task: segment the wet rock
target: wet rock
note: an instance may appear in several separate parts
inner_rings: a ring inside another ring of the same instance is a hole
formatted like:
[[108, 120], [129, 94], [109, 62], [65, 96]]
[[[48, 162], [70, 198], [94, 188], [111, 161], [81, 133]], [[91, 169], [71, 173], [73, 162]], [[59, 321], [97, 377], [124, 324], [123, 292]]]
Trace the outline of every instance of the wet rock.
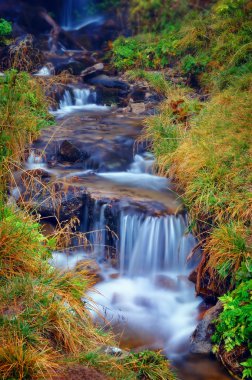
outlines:
[[131, 353], [129, 352], [121, 349], [117, 347], [109, 346], [104, 346], [99, 350], [101, 354], [102, 353], [103, 353], [107, 355], [118, 357], [121, 359], [126, 357]]
[[146, 98], [146, 96], [148, 88], [145, 86], [141, 86], [137, 85], [135, 86], [134, 86], [132, 90], [130, 95], [134, 102], [143, 102]]
[[198, 282], [197, 281], [197, 270], [195, 269], [193, 269], [191, 273], [190, 273], [188, 277], [189, 281], [193, 282], [194, 283]]
[[31, 179], [32, 178], [39, 178], [43, 180], [47, 180], [53, 177], [52, 176], [48, 171], [41, 168], [37, 168], [39, 169], [28, 170], [23, 173], [21, 177], [23, 181], [26, 181]]
[[41, 221], [42, 234], [45, 236], [50, 236], [54, 234], [55, 232], [55, 226], [54, 226], [50, 223], [43, 221]]
[[94, 58], [90, 54], [79, 52], [73, 52], [69, 51], [60, 55], [56, 53], [46, 52], [45, 57], [49, 65], [54, 68], [55, 75], [57, 75], [64, 71], [68, 71], [74, 75], [80, 75], [82, 71], [94, 64]]
[[38, 179], [34, 178], [32, 184], [27, 187], [25, 192], [22, 194], [22, 198], [20, 201], [20, 206], [24, 205], [32, 211], [38, 213], [44, 218], [55, 219], [61, 221], [66, 221], [75, 216], [79, 218], [81, 217], [81, 212], [83, 205], [85, 202], [86, 188], [79, 186], [74, 186], [61, 182], [56, 182], [46, 185]]
[[64, 140], [61, 144], [59, 150], [59, 152], [60, 160], [69, 162], [73, 163], [81, 159], [82, 158], [82, 154], [80, 150], [73, 144], [70, 142], [66, 140]]
[[76, 272], [86, 271], [92, 276], [96, 283], [102, 281], [103, 278], [101, 274], [101, 270], [99, 266], [96, 261], [92, 260], [82, 260], [77, 263], [75, 268]]
[[178, 287], [176, 281], [173, 279], [165, 275], [158, 275], [155, 280], [155, 285], [161, 288], [164, 288], [170, 290], [177, 290]]
[[141, 102], [142, 103], [131, 103], [130, 105], [132, 113], [137, 114], [135, 115], [140, 115], [145, 113], [146, 109], [146, 107], [145, 103]]
[[112, 273], [112, 275], [111, 273], [109, 277], [112, 279], [117, 279], [121, 276], [120, 275], [119, 273]]
[[219, 301], [215, 306], [209, 309], [205, 314], [203, 318], [199, 323], [191, 338], [190, 347], [190, 352], [197, 354], [210, 354], [212, 351], [212, 346], [211, 337], [215, 330], [213, 321], [216, 319], [222, 310], [222, 305]]
[[81, 77], [85, 80], [90, 79], [96, 76], [101, 74], [104, 69], [104, 64], [102, 63], [98, 63], [92, 66], [87, 68], [80, 73]]
[[89, 83], [93, 85], [100, 85], [109, 88], [114, 88], [123, 90], [128, 92], [130, 88], [129, 84], [120, 80], [119, 80], [116, 78], [112, 78], [106, 75], [99, 75], [95, 77], [88, 80], [88, 84]]

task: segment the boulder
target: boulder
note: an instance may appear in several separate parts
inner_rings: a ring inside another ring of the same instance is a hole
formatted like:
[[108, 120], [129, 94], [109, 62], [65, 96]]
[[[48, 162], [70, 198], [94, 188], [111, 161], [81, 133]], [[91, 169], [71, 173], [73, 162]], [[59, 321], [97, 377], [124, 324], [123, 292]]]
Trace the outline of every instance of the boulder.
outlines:
[[104, 69], [104, 64], [102, 63], [98, 63], [92, 66], [87, 68], [80, 73], [82, 74], [80, 74], [83, 79], [86, 80], [90, 79], [96, 76], [101, 74]]
[[155, 285], [160, 288], [164, 288], [165, 289], [174, 291], [178, 290], [178, 285], [176, 281], [168, 276], [160, 274], [161, 275], [156, 276], [155, 281]]
[[145, 86], [138, 85], [134, 86], [132, 90], [130, 95], [134, 102], [142, 102], [146, 99], [148, 92], [147, 93], [148, 89], [146, 86]]
[[101, 74], [103, 75], [99, 75], [92, 78], [87, 81], [90, 84], [94, 85], [98, 85], [103, 86], [109, 88], [114, 88], [119, 89], [124, 91], [129, 92], [130, 87], [128, 83], [122, 81], [117, 79], [117, 78], [106, 76], [108, 75]]
[[110, 356], [119, 357], [117, 358], [123, 359], [130, 355], [130, 352], [129, 352], [118, 347], [108, 346], [103, 346], [99, 351], [100, 353], [105, 354]]
[[212, 346], [211, 337], [215, 330], [213, 321], [218, 317], [223, 308], [221, 303], [219, 300], [216, 305], [209, 309], [205, 314], [203, 318], [199, 323], [191, 338], [190, 347], [190, 352], [197, 354], [211, 354], [213, 345]]
[[59, 150], [60, 161], [65, 161], [73, 163], [81, 159], [82, 158], [82, 154], [80, 150], [73, 144], [70, 142], [66, 140], [64, 140], [61, 144]]
[[27, 206], [30, 210], [39, 214], [44, 218], [55, 219], [61, 221], [66, 221], [75, 216], [80, 218], [83, 205], [85, 204], [86, 194], [86, 188], [82, 186], [74, 186], [61, 182], [57, 182], [46, 184], [42, 183], [40, 179], [33, 178], [33, 182], [31, 186], [27, 187], [18, 203], [22, 206]]
[[140, 115], [145, 113], [146, 109], [146, 107], [145, 103], [141, 102], [142, 103], [131, 103], [130, 105], [132, 113], [137, 114], [135, 115]]

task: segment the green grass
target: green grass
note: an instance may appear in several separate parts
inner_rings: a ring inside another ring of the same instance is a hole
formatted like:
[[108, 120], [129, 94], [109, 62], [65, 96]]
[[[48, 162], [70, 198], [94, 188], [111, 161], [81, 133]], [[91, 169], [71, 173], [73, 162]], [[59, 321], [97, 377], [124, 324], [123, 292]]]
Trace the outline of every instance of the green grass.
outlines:
[[17, 73], [15, 70], [5, 71], [5, 76], [0, 78], [0, 174], [1, 186], [0, 190], [3, 194], [8, 177], [9, 171], [12, 167], [11, 163], [19, 164], [24, 158], [24, 152], [26, 147], [39, 135], [39, 131], [48, 125], [52, 124], [53, 120], [52, 116], [48, 112], [48, 102], [42, 89], [36, 80], [26, 73]]

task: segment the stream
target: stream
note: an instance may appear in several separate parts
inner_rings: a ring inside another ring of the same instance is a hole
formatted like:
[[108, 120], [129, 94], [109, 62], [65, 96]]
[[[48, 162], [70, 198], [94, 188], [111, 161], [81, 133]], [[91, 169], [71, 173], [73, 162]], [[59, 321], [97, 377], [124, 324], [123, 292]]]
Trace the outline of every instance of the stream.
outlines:
[[[122, 113], [119, 108], [97, 104], [95, 89], [74, 87], [63, 93], [57, 110], [52, 111], [57, 120], [57, 126], [51, 127], [43, 131], [41, 137], [32, 145], [30, 155], [26, 164], [26, 169], [47, 171], [55, 179], [77, 188], [84, 186], [85, 191], [89, 194], [79, 212], [80, 230], [85, 233], [89, 243], [87, 247], [65, 251], [54, 252], [52, 260], [53, 265], [63, 270], [73, 270], [80, 262], [91, 261], [98, 279], [94, 291], [90, 294], [93, 300], [89, 307], [96, 322], [105, 328], [109, 325], [118, 336], [121, 348], [130, 349], [160, 349], [173, 363], [181, 380], [225, 380], [230, 378], [215, 359], [202, 355], [193, 355], [189, 353], [189, 345], [190, 337], [196, 326], [201, 311], [202, 299], [195, 296], [194, 284], [188, 280], [188, 275], [197, 264], [200, 253], [192, 260], [187, 261], [188, 255], [198, 242], [188, 230], [187, 214], [169, 179], [158, 177], [153, 170], [155, 159], [143, 143], [134, 144], [142, 132], [143, 117], [129, 113]], [[86, 159], [81, 162], [70, 163], [57, 161], [57, 153], [63, 141], [68, 140], [86, 154]]]

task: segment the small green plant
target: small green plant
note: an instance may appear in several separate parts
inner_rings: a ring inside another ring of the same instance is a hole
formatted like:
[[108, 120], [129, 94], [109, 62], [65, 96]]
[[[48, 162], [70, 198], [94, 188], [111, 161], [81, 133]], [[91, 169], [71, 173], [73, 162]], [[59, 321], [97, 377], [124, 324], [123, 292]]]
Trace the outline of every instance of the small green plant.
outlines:
[[0, 38], [3, 37], [10, 35], [12, 31], [12, 27], [11, 23], [6, 20], [1, 18], [0, 21]]
[[175, 380], [175, 374], [171, 371], [170, 366], [168, 360], [164, 356], [159, 353], [151, 351], [144, 351], [139, 353], [134, 353], [128, 356], [125, 360], [125, 364], [130, 363], [133, 367], [136, 374], [136, 378], [140, 380], [142, 379], [155, 380]]
[[215, 344], [214, 349], [218, 353], [223, 345], [225, 350], [228, 353], [236, 350], [238, 353], [240, 348], [242, 353], [241, 357], [237, 357], [238, 364], [242, 367], [242, 374], [244, 379], [250, 379], [252, 375], [252, 344], [251, 340], [252, 330], [252, 280], [242, 282], [233, 292], [219, 298], [222, 303], [225, 310], [220, 314], [216, 323], [216, 331], [212, 338]]
[[12, 24], [6, 20], [2, 18], [0, 20], [0, 46], [3, 45], [8, 45], [10, 42], [8, 38], [11, 35], [12, 31]]

